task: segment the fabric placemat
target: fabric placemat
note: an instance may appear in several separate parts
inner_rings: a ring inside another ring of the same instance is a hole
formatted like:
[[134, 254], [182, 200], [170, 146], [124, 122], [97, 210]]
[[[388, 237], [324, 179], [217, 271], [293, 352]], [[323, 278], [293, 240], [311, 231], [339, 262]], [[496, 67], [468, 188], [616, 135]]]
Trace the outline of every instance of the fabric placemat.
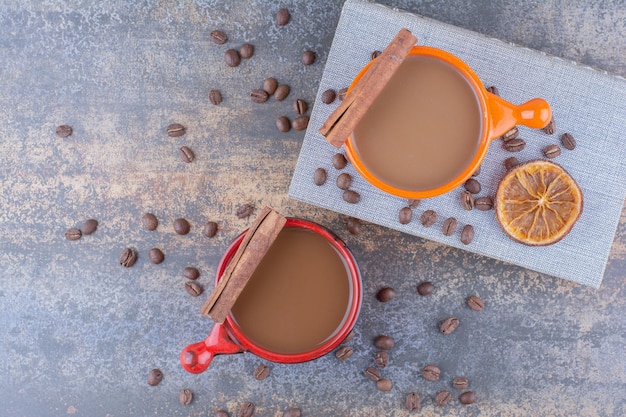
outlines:
[[[362, 0], [348, 0], [344, 5], [289, 190], [289, 197], [370, 222], [596, 288], [600, 286], [626, 194], [626, 80], [603, 72], [424, 17]], [[366, 182], [350, 165], [338, 172], [332, 165], [332, 157], [338, 151], [317, 131], [329, 115], [339, 105], [337, 101], [328, 106], [320, 101], [324, 90], [346, 88], [358, 72], [370, 59], [371, 51], [384, 49], [403, 26], [418, 37], [418, 44], [436, 47], [457, 55], [472, 67], [486, 86], [496, 85], [504, 99], [518, 104], [535, 97], [545, 98], [552, 107], [557, 129], [554, 135], [520, 126], [520, 137], [528, 142], [523, 152], [511, 153], [503, 150], [499, 139], [492, 143], [478, 177], [482, 187], [481, 195], [494, 195], [499, 180], [505, 172], [503, 161], [513, 155], [522, 162], [543, 157], [542, 149], [549, 144], [560, 144], [561, 133], [570, 132], [578, 145], [571, 151], [564, 149], [554, 161], [563, 166], [581, 186], [584, 194], [584, 210], [576, 225], [563, 240], [550, 246], [531, 247], [511, 241], [501, 230], [492, 211], [462, 210], [459, 199], [462, 187], [445, 195], [425, 200], [415, 209], [412, 222], [404, 226], [398, 222], [398, 211], [407, 204], [407, 200], [384, 193]], [[348, 172], [354, 180], [351, 188], [360, 193], [361, 201], [357, 204], [346, 204], [334, 181], [340, 172]], [[456, 234], [446, 237], [441, 230], [443, 219], [454, 216], [460, 224]], [[426, 229], [419, 222], [420, 215], [429, 208], [439, 214], [436, 225]], [[473, 224], [476, 236], [468, 246], [460, 242], [460, 231], [464, 224]], [[326, 169], [329, 177], [324, 185], [316, 186], [313, 181], [314, 170], [320, 166]]]

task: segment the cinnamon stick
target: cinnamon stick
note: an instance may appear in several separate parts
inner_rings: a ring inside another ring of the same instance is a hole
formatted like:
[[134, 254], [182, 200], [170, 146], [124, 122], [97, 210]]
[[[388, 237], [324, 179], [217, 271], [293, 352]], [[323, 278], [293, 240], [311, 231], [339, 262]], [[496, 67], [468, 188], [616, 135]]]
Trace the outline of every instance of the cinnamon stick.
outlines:
[[417, 39], [408, 29], [402, 28], [378, 58], [373, 62], [371, 66], [348, 94], [337, 109], [331, 114], [319, 130], [331, 145], [340, 148], [351, 134], [368, 109], [406, 57], [411, 49], [417, 43]]
[[243, 289], [266, 253], [284, 226], [286, 219], [271, 208], [265, 207], [248, 230], [241, 243], [227, 267], [217, 285], [201, 309], [201, 314], [208, 315], [217, 323], [223, 323], [229, 312]]

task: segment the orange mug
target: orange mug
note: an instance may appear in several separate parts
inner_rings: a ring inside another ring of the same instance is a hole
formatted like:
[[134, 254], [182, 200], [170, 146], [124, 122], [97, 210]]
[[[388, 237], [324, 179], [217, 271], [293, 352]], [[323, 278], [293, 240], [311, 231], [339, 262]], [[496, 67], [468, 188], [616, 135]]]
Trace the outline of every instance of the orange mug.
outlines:
[[[463, 184], [478, 168], [484, 159], [491, 141], [500, 137], [517, 125], [523, 125], [533, 128], [543, 128], [551, 121], [552, 113], [549, 104], [543, 99], [535, 98], [521, 105], [515, 105], [487, 91], [479, 78], [467, 64], [457, 57], [447, 52], [436, 48], [424, 46], [414, 46], [407, 57], [415, 56], [432, 58], [442, 61], [452, 67], [469, 85], [476, 98], [478, 109], [477, 113], [480, 118], [480, 132], [476, 140], [475, 150], [472, 158], [468, 155], [464, 166], [455, 167], [456, 173], [452, 179], [446, 179], [445, 183], [416, 189], [409, 189], [404, 186], [399, 186], [381, 178], [371, 170], [361, 156], [353, 133], [346, 141], [344, 145], [346, 155], [357, 171], [370, 183], [376, 187], [390, 194], [411, 199], [417, 199], [434, 197], [448, 192]], [[357, 75], [348, 90], [348, 94], [368, 70], [374, 61], [370, 61]], [[380, 146], [376, 137], [376, 146], [385, 147], [389, 138], [380, 138]], [[410, 120], [402, 121], [406, 123], [417, 123], [419, 114]], [[456, 115], [449, 115], [451, 120]]]

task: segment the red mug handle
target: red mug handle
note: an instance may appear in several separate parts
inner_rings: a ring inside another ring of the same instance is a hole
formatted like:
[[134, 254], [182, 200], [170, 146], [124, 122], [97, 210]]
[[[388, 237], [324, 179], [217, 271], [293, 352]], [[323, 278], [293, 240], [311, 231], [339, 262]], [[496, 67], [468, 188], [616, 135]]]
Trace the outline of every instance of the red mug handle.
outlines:
[[244, 350], [241, 346], [232, 341], [227, 332], [224, 324], [215, 324], [207, 338], [203, 341], [189, 345], [181, 351], [180, 358], [181, 364], [184, 369], [191, 373], [202, 373], [207, 369], [215, 355], [222, 354], [231, 354], [243, 352]]

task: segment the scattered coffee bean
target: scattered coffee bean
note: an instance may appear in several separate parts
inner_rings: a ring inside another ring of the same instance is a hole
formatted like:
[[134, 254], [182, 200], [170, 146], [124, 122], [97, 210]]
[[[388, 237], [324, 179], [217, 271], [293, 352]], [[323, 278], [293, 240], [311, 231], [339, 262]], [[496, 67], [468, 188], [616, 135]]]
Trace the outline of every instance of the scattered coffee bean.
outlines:
[[385, 351], [380, 351], [375, 354], [375, 358], [374, 359], [375, 363], [379, 368], [383, 368], [387, 366], [389, 363], [389, 354]]
[[368, 367], [364, 372], [366, 378], [372, 381], [376, 382], [380, 380], [381, 374], [381, 373], [377, 368], [373, 367]]
[[443, 406], [447, 405], [450, 401], [452, 396], [450, 392], [446, 390], [441, 390], [443, 391], [438, 392], [435, 397], [435, 404], [439, 406]]
[[203, 235], [206, 237], [213, 237], [217, 234], [218, 227], [217, 223], [213, 221], [208, 221], [205, 225], [203, 229]]
[[383, 287], [385, 288], [380, 289], [376, 295], [377, 300], [381, 302], [387, 302], [392, 300], [396, 295], [396, 293], [394, 289], [390, 287]]
[[445, 335], [448, 335], [454, 332], [457, 328], [459, 324], [459, 320], [457, 318], [453, 317], [449, 317], [442, 322], [440, 326], [440, 332]]
[[147, 214], [144, 214], [141, 220], [142, 223], [146, 229], [151, 231], [155, 230], [158, 226], [158, 220], [154, 214], [150, 213], [145, 213]]
[[193, 398], [193, 394], [191, 390], [189, 389], [182, 389], [179, 394], [179, 402], [183, 405], [188, 405], [192, 402]]
[[351, 204], [356, 204], [360, 202], [361, 198], [360, 194], [358, 192], [351, 190], [345, 190], [342, 196], [344, 201]]
[[82, 234], [81, 230], [77, 228], [68, 228], [65, 233], [65, 237], [67, 240], [71, 240], [73, 241], [77, 240], [81, 238]]
[[431, 382], [435, 382], [439, 380], [440, 378], [441, 371], [440, 370], [437, 366], [433, 365], [427, 365], [422, 369], [421, 373], [424, 379]]
[[420, 220], [421, 224], [425, 227], [429, 227], [435, 224], [437, 220], [437, 213], [433, 210], [427, 210], [421, 215]]
[[517, 138], [503, 143], [503, 146], [506, 151], [513, 152], [518, 152], [522, 151], [525, 147], [526, 143], [523, 139]]
[[190, 231], [190, 225], [188, 221], [186, 219], [182, 218], [177, 218], [174, 222], [174, 229], [177, 234], [181, 235], [185, 235], [189, 233]]
[[213, 417], [230, 417], [228, 413], [229, 412], [227, 412], [223, 410], [219, 410], [215, 412]]
[[209, 91], [209, 101], [214, 105], [219, 105], [221, 104], [223, 99], [222, 96], [221, 92], [218, 90], [213, 89]]
[[68, 125], [61, 125], [56, 128], [56, 135], [62, 138], [66, 138], [72, 135], [73, 131], [72, 127]]
[[395, 342], [393, 338], [389, 336], [383, 335], [379, 335], [381, 336], [376, 337], [374, 341], [374, 345], [379, 349], [384, 350], [389, 350], [393, 348], [395, 344]]
[[497, 96], [501, 96], [500, 95], [498, 88], [495, 86], [491, 86], [487, 88], [487, 91]]
[[250, 204], [244, 204], [237, 209], [236, 214], [239, 219], [247, 218], [248, 217], [252, 215], [254, 211], [254, 206]]
[[475, 208], [482, 211], [488, 211], [492, 209], [493, 207], [493, 200], [490, 196], [486, 196], [484, 197], [480, 197], [476, 199], [475, 200]]
[[419, 411], [420, 409], [420, 398], [418, 393], [416, 392], [410, 392], [407, 396], [405, 403], [405, 405], [408, 411]]
[[371, 60], [373, 60], [380, 56], [382, 53], [382, 51], [378, 50], [376, 50], [372, 52], [370, 56]]
[[186, 130], [186, 129], [182, 124], [176, 123], [174, 123], [169, 125], [166, 129], [167, 134], [171, 137], [179, 137], [185, 134]]
[[460, 195], [461, 205], [463, 209], [470, 211], [474, 209], [475, 201], [475, 200], [471, 192], [467, 190], [464, 190]]
[[469, 383], [468, 379], [466, 377], [462, 376], [457, 376], [453, 379], [452, 384], [453, 388], [457, 389], [458, 390], [463, 390], [467, 388]]
[[398, 216], [400, 224], [401, 224], [405, 225], [410, 223], [412, 219], [413, 215], [413, 213], [410, 207], [403, 207], [399, 212]]
[[576, 142], [572, 134], [568, 133], [563, 133], [565, 134], [562, 134], [560, 139], [563, 146], [564, 147], [569, 150], [573, 150], [576, 146]]
[[353, 329], [346, 335], [347, 336], [343, 339], [342, 343], [346, 343], [350, 341], [354, 338], [355, 333]]
[[417, 286], [417, 291], [419, 295], [424, 296], [430, 295], [434, 290], [434, 286], [431, 282], [427, 281], [423, 282]]
[[237, 67], [240, 63], [240, 56], [237, 50], [233, 49], [228, 49], [224, 54], [224, 60], [227, 65], [231, 67]]
[[348, 88], [346, 87], [339, 89], [337, 93], [337, 98], [341, 101], [343, 101], [345, 98], [348, 92]]
[[279, 9], [276, 15], [276, 24], [279, 26], [283, 26], [288, 24], [290, 20], [291, 16], [289, 11], [285, 8], [280, 8], [282, 9]]
[[253, 89], [250, 94], [251, 100], [255, 103], [263, 103], [267, 101], [269, 97], [268, 93], [265, 90], [261, 89]]
[[379, 390], [385, 392], [390, 391], [392, 388], [392, 382], [388, 379], [380, 379], [380, 380], [376, 382], [377, 388]]
[[311, 65], [315, 62], [316, 58], [316, 54], [313, 51], [307, 50], [302, 54], [301, 59], [301, 61], [303, 65]]
[[556, 131], [556, 124], [553, 116], [550, 121], [550, 122], [541, 130], [547, 134], [554, 134]]
[[135, 251], [133, 249], [129, 248], [125, 248], [121, 253], [119, 258], [119, 262], [121, 266], [128, 268], [132, 267], [135, 263], [137, 259], [137, 255]]
[[281, 116], [276, 119], [276, 125], [277, 129], [281, 132], [288, 132], [291, 128], [291, 124], [288, 118], [284, 116]]
[[442, 231], [445, 236], [449, 236], [453, 235], [456, 231], [458, 225], [458, 221], [454, 217], [450, 217], [445, 220], [442, 227]]
[[308, 104], [302, 99], [295, 99], [293, 107], [294, 107], [294, 111], [298, 114], [305, 114], [308, 109]]
[[353, 349], [349, 346], [342, 346], [335, 352], [335, 356], [340, 360], [344, 360], [350, 357], [353, 353]]
[[294, 119], [292, 123], [292, 127], [297, 131], [301, 131], [307, 128], [308, 126], [309, 121], [309, 117], [307, 116], [299, 116]]
[[191, 163], [195, 159], [195, 155], [193, 151], [188, 147], [184, 146], [180, 148], [179, 153], [181, 160], [186, 163]]
[[290, 88], [288, 85], [280, 84], [276, 89], [273, 95], [273, 96], [276, 100], [280, 101], [284, 100], [289, 94], [290, 92]]
[[278, 86], [277, 80], [273, 77], [269, 77], [264, 80], [263, 85], [263, 90], [265, 90], [268, 94], [269, 95], [273, 95], [275, 92]]
[[467, 303], [468, 307], [473, 310], [476, 311], [482, 311], [484, 308], [484, 303], [482, 299], [480, 297], [473, 295], [468, 298]]
[[212, 42], [216, 44], [220, 44], [220, 45], [225, 43], [228, 41], [228, 37], [223, 31], [219, 30], [213, 30], [210, 34], [210, 38]]
[[553, 144], [547, 146], [542, 150], [545, 157], [551, 159], [558, 157], [561, 153], [561, 149], [559, 145]]
[[421, 200], [417, 199], [409, 199], [408, 202], [408, 206], [410, 209], [414, 209], [418, 207], [421, 203]]
[[196, 297], [203, 293], [203, 287], [195, 282], [190, 281], [183, 284], [185, 285], [185, 289], [190, 296]]
[[466, 190], [473, 194], [478, 194], [481, 190], [481, 186], [480, 182], [473, 178], [470, 178], [465, 182], [464, 187]]
[[352, 183], [352, 177], [347, 173], [342, 173], [337, 177], [336, 182], [337, 187], [343, 190], [348, 190], [350, 187]]
[[351, 234], [356, 235], [360, 235], [361, 231], [361, 223], [359, 219], [353, 217], [349, 217], [347, 221], [347, 229]]
[[156, 248], [152, 248], [149, 252], [149, 257], [150, 261], [154, 264], [158, 264], [162, 263], [164, 259], [164, 255], [162, 251], [160, 249]]
[[348, 162], [345, 156], [341, 153], [337, 153], [333, 155], [332, 162], [333, 167], [338, 170], [344, 169]]
[[263, 364], [259, 364], [261, 365], [257, 366], [253, 373], [254, 378], [258, 380], [262, 380], [266, 379], [269, 375], [270, 371], [270, 369], [267, 365]]
[[481, 166], [479, 165], [477, 169], [476, 169], [472, 175], [472, 177], [475, 177], [479, 175], [481, 171]]
[[97, 230], [98, 224], [97, 220], [93, 219], [87, 219], [83, 224], [80, 229], [83, 235], [90, 235], [94, 233]]
[[251, 402], [246, 402], [241, 405], [241, 406], [239, 410], [238, 415], [237, 417], [251, 417], [254, 415], [255, 409], [255, 405]]
[[334, 102], [336, 98], [336, 92], [332, 89], [328, 89], [322, 93], [321, 99], [324, 104], [330, 104]]
[[245, 43], [240, 47], [239, 54], [242, 59], [248, 59], [252, 57], [254, 53], [254, 46], [248, 43]]
[[474, 403], [476, 398], [475, 397], [475, 393], [471, 391], [468, 391], [463, 393], [459, 396], [459, 400], [462, 404], [467, 405]]
[[315, 170], [313, 178], [314, 182], [315, 185], [320, 186], [324, 184], [325, 183], [327, 178], [327, 174], [325, 169], [320, 167]]
[[150, 371], [148, 375], [147, 380], [148, 384], [152, 386], [156, 386], [157, 385], [162, 381], [163, 377], [161, 370], [155, 368]]
[[519, 160], [515, 157], [510, 157], [504, 160], [504, 164], [505, 168], [507, 171], [516, 166], [519, 165]]
[[200, 275], [200, 273], [198, 269], [193, 267], [185, 267], [183, 270], [183, 276], [188, 279], [192, 280], [196, 280]]
[[463, 228], [461, 232], [461, 236], [460, 239], [463, 244], [467, 245], [471, 243], [473, 239], [475, 234], [474, 229], [472, 225], [466, 224]]
[[301, 409], [299, 408], [290, 408], [284, 412], [282, 417], [301, 417], [302, 415]]
[[514, 127], [505, 133], [501, 138], [504, 142], [507, 142], [514, 139], [517, 139], [519, 135], [519, 130], [517, 126], [514, 126]]

